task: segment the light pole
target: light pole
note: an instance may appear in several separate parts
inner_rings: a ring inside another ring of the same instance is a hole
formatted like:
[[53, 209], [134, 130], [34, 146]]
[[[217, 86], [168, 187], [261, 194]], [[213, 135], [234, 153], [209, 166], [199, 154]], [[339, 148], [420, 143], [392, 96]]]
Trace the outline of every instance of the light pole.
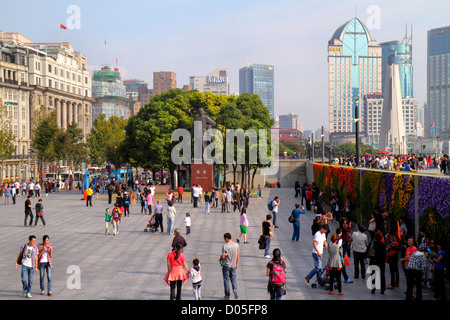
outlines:
[[359, 102], [359, 97], [355, 98], [355, 129], [356, 147], [356, 166], [359, 167], [359, 114], [358, 110]]
[[322, 126], [321, 128], [322, 132], [321, 134], [322, 146], [322, 164], [324, 164], [324, 127]]

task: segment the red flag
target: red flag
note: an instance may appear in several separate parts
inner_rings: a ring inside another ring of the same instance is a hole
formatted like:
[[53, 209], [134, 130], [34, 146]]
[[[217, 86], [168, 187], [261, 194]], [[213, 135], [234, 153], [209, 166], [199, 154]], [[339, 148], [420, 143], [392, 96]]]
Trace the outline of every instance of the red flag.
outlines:
[[60, 23], [60, 28], [66, 30], [67, 29], [65, 25], [61, 24]]

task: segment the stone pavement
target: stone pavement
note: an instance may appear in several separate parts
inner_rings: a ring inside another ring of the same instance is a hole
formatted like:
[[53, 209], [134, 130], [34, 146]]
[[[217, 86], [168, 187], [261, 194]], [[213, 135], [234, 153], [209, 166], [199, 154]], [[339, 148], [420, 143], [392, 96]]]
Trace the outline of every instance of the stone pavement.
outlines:
[[[131, 206], [131, 216], [123, 218], [118, 236], [104, 234], [104, 212], [106, 207], [113, 208], [104, 199], [93, 199], [93, 207], [86, 207], [81, 195], [76, 191], [61, 191], [48, 197], [42, 196], [47, 227], [43, 227], [41, 220], [36, 228], [23, 226], [25, 197], [18, 197], [16, 205], [0, 205], [0, 257], [0, 300], [26, 299], [21, 296], [20, 266], [16, 271], [14, 265], [20, 246], [27, 242], [29, 234], [34, 234], [39, 242], [46, 233], [54, 247], [53, 266], [53, 297], [39, 295], [39, 274], [35, 274], [32, 292], [34, 300], [105, 300], [124, 299], [141, 300], [145, 299], [164, 300], [169, 299], [169, 286], [162, 280], [166, 272], [166, 257], [171, 248], [172, 236], [167, 233], [167, 219], [164, 211], [164, 233], [143, 232], [149, 216], [140, 215], [140, 205]], [[312, 249], [311, 223], [314, 216], [312, 212], [302, 215], [301, 230], [301, 242], [291, 242], [292, 226], [287, 219], [299, 199], [294, 198], [294, 190], [286, 188], [274, 189], [263, 189], [263, 199], [252, 198], [248, 210], [249, 223], [248, 234], [249, 244], [240, 244], [241, 256], [237, 274], [239, 300], [268, 300], [266, 266], [269, 260], [263, 257], [263, 251], [258, 249], [257, 241], [261, 233], [261, 224], [268, 212], [266, 202], [278, 195], [281, 199], [280, 210], [270, 252], [275, 248], [280, 248], [287, 265], [287, 295], [282, 299], [293, 300], [404, 300], [406, 287], [404, 274], [400, 267], [400, 287], [393, 290], [387, 290], [383, 296], [377, 291], [373, 296], [362, 279], [354, 280], [353, 284], [343, 284], [344, 296], [337, 296], [337, 289], [332, 297], [322, 287], [314, 288], [305, 284], [303, 278], [313, 268]], [[196, 253], [201, 263], [203, 280], [202, 291], [202, 300], [222, 300], [224, 296], [222, 276], [218, 261], [223, 243], [223, 233], [230, 232], [234, 241], [239, 233], [239, 212], [220, 214], [220, 208], [212, 209], [210, 215], [205, 214], [203, 204], [194, 210], [188, 198], [183, 204], [175, 203], [177, 212], [175, 226], [180, 228], [188, 244], [184, 251], [189, 267]], [[192, 284], [189, 279], [183, 289], [182, 300], [193, 300]], [[191, 234], [186, 235], [184, 225], [185, 212], [190, 212], [192, 220]], [[73, 266], [79, 270], [81, 288], [73, 288]], [[432, 291], [424, 288], [424, 300], [432, 299]], [[353, 278], [353, 258], [346, 272]], [[389, 270], [387, 265], [385, 278], [389, 279]], [[338, 224], [331, 223], [332, 232]], [[326, 264], [327, 256], [326, 252], [323, 259]], [[33, 198], [33, 207], [38, 199]]]

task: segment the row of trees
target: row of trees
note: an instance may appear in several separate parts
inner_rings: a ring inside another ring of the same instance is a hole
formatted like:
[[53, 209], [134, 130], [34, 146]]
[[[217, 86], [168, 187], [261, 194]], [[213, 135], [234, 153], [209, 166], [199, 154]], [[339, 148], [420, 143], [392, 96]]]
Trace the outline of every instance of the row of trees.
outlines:
[[[84, 140], [82, 130], [78, 128], [76, 123], [72, 123], [65, 129], [57, 128], [55, 112], [46, 113], [43, 105], [33, 116], [34, 133], [32, 141], [32, 147], [41, 166], [56, 160], [64, 160], [72, 173], [83, 162], [101, 165], [106, 162], [112, 164], [117, 168], [122, 166], [141, 167], [151, 171], [168, 170], [173, 174], [178, 165], [173, 163], [171, 157], [172, 149], [179, 141], [172, 141], [172, 133], [177, 129], [185, 129], [193, 133], [194, 119], [200, 108], [217, 123], [216, 127], [226, 140], [227, 129], [256, 129], [268, 129], [267, 142], [270, 151], [270, 129], [273, 125], [273, 120], [257, 95], [243, 94], [238, 97], [202, 93], [195, 91], [185, 92], [179, 89], [175, 89], [154, 97], [134, 116], [128, 119], [112, 116], [105, 120], [105, 115], [101, 114], [94, 120], [92, 130]], [[242, 172], [242, 183], [250, 183], [250, 176], [254, 177], [257, 169], [268, 165], [260, 163], [250, 163], [250, 152], [254, 152], [257, 146], [249, 146], [247, 140], [245, 150], [240, 150], [234, 145], [233, 179], [235, 180], [238, 167], [238, 156], [244, 154], [246, 164], [240, 164]], [[223, 154], [225, 164], [226, 151], [224, 147]], [[225, 168], [222, 163], [219, 168]]]

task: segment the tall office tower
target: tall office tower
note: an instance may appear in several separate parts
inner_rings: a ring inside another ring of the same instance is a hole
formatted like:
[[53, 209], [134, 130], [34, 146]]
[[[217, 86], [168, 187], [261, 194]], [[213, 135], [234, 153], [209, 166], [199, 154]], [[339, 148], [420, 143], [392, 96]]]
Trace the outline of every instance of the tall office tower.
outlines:
[[408, 97], [410, 98], [414, 97], [413, 92], [413, 77], [412, 54], [412, 34], [408, 35], [406, 32], [404, 39], [401, 41], [393, 41], [380, 43], [382, 50], [382, 62], [383, 66], [382, 71], [382, 81], [383, 91], [384, 93], [385, 77], [385, 66], [395, 64], [399, 66], [399, 73], [401, 89], [401, 95], [403, 99]]
[[268, 108], [271, 118], [274, 118], [274, 66], [270, 65], [254, 64], [249, 66], [241, 68], [239, 71], [239, 93], [241, 94], [245, 92], [252, 94], [258, 94], [263, 104]]
[[116, 116], [120, 117], [129, 118], [131, 113], [133, 112], [133, 100], [127, 98], [125, 85], [122, 83], [119, 71], [112, 71], [110, 67], [105, 66], [100, 70], [93, 72], [93, 80], [92, 91], [95, 102], [93, 105], [93, 119], [97, 118], [100, 113], [105, 114], [105, 118], [107, 119], [112, 116]]
[[216, 94], [220, 94], [229, 95], [229, 86], [228, 69], [217, 69], [205, 76], [190, 76], [190, 84], [191, 88], [200, 92], [210, 92]]
[[279, 128], [288, 129], [296, 129], [300, 131], [302, 131], [302, 126], [299, 120], [298, 119], [298, 115], [293, 113], [290, 113], [286, 115], [280, 115], [279, 118]]
[[[355, 142], [355, 99], [358, 99], [360, 108], [362, 103], [364, 95], [381, 92], [382, 88], [382, 52], [381, 48], [371, 36], [364, 24], [359, 19], [355, 18], [341, 25], [334, 33], [328, 44], [328, 53], [329, 121], [330, 140], [334, 144], [339, 144], [345, 142]], [[361, 132], [366, 131], [363, 120], [360, 127]], [[363, 113], [360, 111], [358, 117]]]
[[406, 130], [403, 115], [401, 91], [399, 68], [398, 64], [386, 65], [385, 75], [386, 79], [382, 115], [380, 135], [379, 146], [379, 150], [388, 150], [396, 154], [406, 154], [406, 144], [400, 142], [404, 142], [406, 138]]
[[450, 26], [433, 29], [428, 31], [427, 91], [427, 109], [425, 113], [426, 117], [425, 122], [425, 137], [450, 138]]

